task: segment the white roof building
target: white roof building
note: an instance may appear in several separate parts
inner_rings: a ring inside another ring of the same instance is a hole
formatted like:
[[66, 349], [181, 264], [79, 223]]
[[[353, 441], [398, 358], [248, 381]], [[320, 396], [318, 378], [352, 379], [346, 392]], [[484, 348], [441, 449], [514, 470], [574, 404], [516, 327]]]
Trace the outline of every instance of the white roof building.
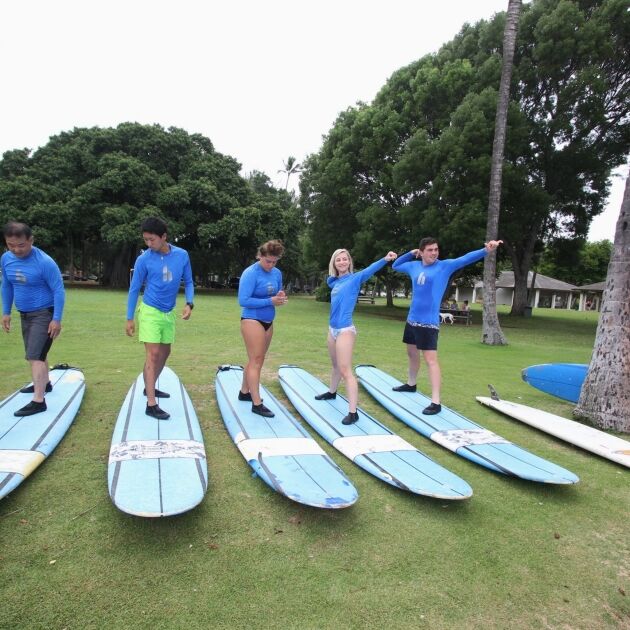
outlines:
[[[533, 291], [530, 297], [530, 305], [534, 307], [571, 309], [574, 304], [575, 292], [579, 290], [577, 286], [540, 274], [536, 274]], [[496, 283], [496, 295], [497, 305], [512, 305], [514, 296], [514, 271], [502, 271]], [[480, 279], [472, 286], [456, 286], [455, 297], [456, 301], [467, 300], [471, 302], [482, 301], [483, 291], [483, 283]], [[534, 274], [531, 270], [528, 274], [527, 286], [530, 291]]]

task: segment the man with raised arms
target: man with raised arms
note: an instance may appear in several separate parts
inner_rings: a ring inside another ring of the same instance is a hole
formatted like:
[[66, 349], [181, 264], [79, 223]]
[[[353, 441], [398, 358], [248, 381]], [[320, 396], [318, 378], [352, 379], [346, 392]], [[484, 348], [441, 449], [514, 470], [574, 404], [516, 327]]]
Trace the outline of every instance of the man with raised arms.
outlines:
[[412, 300], [403, 335], [403, 341], [406, 345], [408, 358], [408, 382], [392, 389], [403, 392], [415, 392], [418, 371], [420, 364], [420, 350], [427, 365], [431, 389], [431, 404], [422, 411], [426, 415], [434, 415], [441, 411], [440, 397], [441, 383], [441, 374], [437, 352], [439, 325], [439, 311], [442, 298], [451, 276], [460, 269], [481, 260], [486, 254], [496, 249], [502, 241], [490, 241], [482, 248], [455, 259], [438, 260], [439, 248], [436, 238], [427, 237], [421, 240], [418, 249], [414, 249], [398, 258], [391, 267], [396, 271], [410, 275], [412, 288]]

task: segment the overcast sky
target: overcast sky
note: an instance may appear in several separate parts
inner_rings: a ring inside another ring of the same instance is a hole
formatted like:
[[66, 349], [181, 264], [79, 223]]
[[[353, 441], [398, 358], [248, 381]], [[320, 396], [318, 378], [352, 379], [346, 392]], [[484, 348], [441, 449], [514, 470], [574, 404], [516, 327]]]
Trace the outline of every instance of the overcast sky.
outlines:
[[[320, 148], [322, 136], [328, 132], [339, 112], [359, 101], [370, 102], [392, 73], [451, 40], [464, 23], [485, 19], [507, 8], [508, 0], [442, 0], [436, 3], [425, 0], [292, 0], [176, 0], [6, 0], [0, 4], [0, 76], [3, 96], [0, 120], [0, 153], [10, 149], [43, 146], [50, 136], [75, 127], [114, 126], [126, 121], [174, 126], [209, 137], [217, 150], [238, 159], [245, 173], [262, 170], [279, 186], [285, 182], [278, 171], [290, 154], [300, 161]], [[616, 179], [606, 212], [594, 221], [590, 239], [612, 238], [621, 202], [626, 169]]]

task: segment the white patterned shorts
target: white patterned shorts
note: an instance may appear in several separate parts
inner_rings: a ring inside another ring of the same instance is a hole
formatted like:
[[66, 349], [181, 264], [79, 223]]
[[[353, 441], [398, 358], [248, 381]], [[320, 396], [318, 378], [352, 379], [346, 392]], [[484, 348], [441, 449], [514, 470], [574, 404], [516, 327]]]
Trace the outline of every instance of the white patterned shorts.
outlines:
[[346, 332], [350, 332], [356, 335], [357, 333], [356, 327], [352, 324], [351, 326], [339, 328], [334, 328], [329, 326], [329, 332], [333, 338], [333, 339], [337, 339], [340, 333]]

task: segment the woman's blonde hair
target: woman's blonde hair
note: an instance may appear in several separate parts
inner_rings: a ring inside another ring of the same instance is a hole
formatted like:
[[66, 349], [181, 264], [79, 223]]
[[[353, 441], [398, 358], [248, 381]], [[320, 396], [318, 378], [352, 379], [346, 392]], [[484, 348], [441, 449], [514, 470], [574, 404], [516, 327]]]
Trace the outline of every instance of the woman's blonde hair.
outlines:
[[279, 258], [283, 255], [285, 249], [283, 244], [281, 240], [270, 240], [261, 245], [258, 249], [258, 257], [265, 256], [273, 256]]
[[341, 249], [337, 249], [332, 255], [329, 264], [329, 276], [338, 276], [339, 273], [335, 266], [335, 258], [341, 254], [345, 252], [348, 256], [350, 262], [349, 269], [348, 268], [349, 273], [353, 273], [353, 261], [351, 256], [348, 250], [343, 248]]

